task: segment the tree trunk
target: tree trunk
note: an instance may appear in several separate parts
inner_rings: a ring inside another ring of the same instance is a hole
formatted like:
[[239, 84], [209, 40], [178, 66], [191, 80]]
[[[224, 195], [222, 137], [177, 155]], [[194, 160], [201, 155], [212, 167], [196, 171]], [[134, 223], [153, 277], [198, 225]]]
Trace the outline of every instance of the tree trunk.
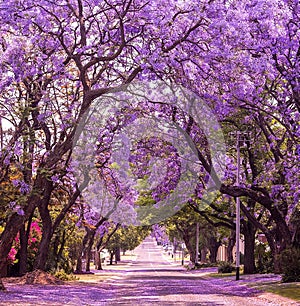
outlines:
[[195, 247], [191, 242], [190, 238], [185, 236], [183, 236], [183, 239], [185, 243], [187, 249], [190, 256], [190, 260], [194, 265], [196, 262], [196, 256], [195, 251], [196, 253]]
[[48, 257], [50, 244], [51, 243], [51, 239], [53, 235], [52, 226], [52, 222], [50, 214], [48, 209], [47, 207], [41, 210], [40, 209], [40, 213], [42, 218], [42, 238], [40, 243], [37, 257], [34, 264], [34, 268], [36, 269], [43, 270], [43, 271], [47, 270], [47, 265], [46, 265]]
[[102, 266], [101, 257], [101, 253], [100, 251], [96, 251], [95, 256], [95, 267], [97, 270], [101, 270], [103, 269]]
[[43, 226], [43, 231], [41, 243], [40, 242], [38, 254], [34, 264], [34, 269], [37, 269], [45, 271], [47, 270], [47, 261], [49, 252], [49, 248], [52, 236], [52, 227], [44, 228]]
[[206, 256], [208, 252], [207, 248], [205, 247], [201, 249], [201, 262], [206, 262]]
[[75, 274], [76, 273], [78, 273], [79, 274], [83, 272], [82, 267], [82, 254], [80, 251], [80, 254], [77, 259], [76, 266]]
[[232, 230], [228, 241], [227, 254], [227, 261], [231, 263], [233, 263], [233, 249], [235, 245], [236, 234], [235, 230]]
[[[271, 254], [273, 262], [274, 273], [282, 273], [281, 263], [279, 259], [279, 255], [284, 249], [282, 245], [280, 245], [280, 241], [277, 241], [276, 236], [276, 234], [268, 232], [264, 232], [265, 235], [269, 246], [271, 251]], [[285, 246], [288, 244], [284, 243]]]
[[116, 259], [116, 263], [117, 262], [121, 261], [121, 252], [120, 247], [117, 247], [116, 250], [115, 255]]
[[57, 270], [59, 261], [59, 254], [58, 256], [59, 250], [59, 244], [60, 246], [59, 236], [57, 235], [55, 235], [53, 239], [51, 240], [53, 240], [52, 245], [52, 250], [53, 254], [49, 256], [53, 256], [54, 259], [55, 257], [55, 262], [53, 267], [52, 268], [56, 270]]
[[243, 223], [243, 232], [245, 240], [245, 244], [244, 263], [244, 274], [251, 274], [255, 273], [255, 258], [254, 254], [255, 248], [255, 241], [256, 227], [250, 222], [248, 221]]
[[34, 263], [34, 268], [45, 271], [47, 269], [46, 265], [48, 257], [49, 250], [51, 239], [53, 234], [52, 221], [48, 207], [53, 189], [53, 182], [48, 180], [43, 188], [45, 196], [44, 201], [40, 201], [38, 204], [38, 208], [41, 216], [42, 222], [42, 238], [40, 243], [37, 257]]
[[[279, 264], [276, 259], [276, 254], [278, 254], [277, 240], [274, 231], [271, 232], [268, 228], [261, 223], [256, 220], [249, 212], [247, 208], [241, 203], [241, 208], [243, 212], [247, 217], [250, 222], [257, 228], [261, 230], [264, 234], [268, 242], [270, 248], [275, 270], [279, 273], [280, 273]], [[285, 236], [284, 234], [280, 233], [280, 237], [284, 238]], [[290, 241], [290, 237], [287, 237], [287, 240]]]
[[212, 263], [216, 263], [217, 259], [217, 256], [218, 250], [221, 244], [220, 240], [219, 242], [215, 237], [210, 237], [209, 240], [208, 247], [210, 252], [210, 256], [209, 256], [211, 264]]
[[90, 272], [90, 266], [91, 258], [91, 254], [89, 250], [90, 249], [87, 249], [85, 258], [86, 258], [85, 265], [85, 270], [86, 272]]
[[11, 249], [13, 242], [13, 241], [17, 235], [18, 232], [23, 225], [25, 221], [25, 216], [18, 215], [17, 213], [14, 213], [8, 220], [5, 227], [4, 231], [2, 233], [0, 243], [0, 271], [3, 271], [7, 265], [7, 257]]
[[76, 273], [81, 273], [83, 272], [82, 267], [82, 257], [85, 253], [86, 249], [86, 247], [89, 237], [89, 232], [86, 227], [86, 229], [87, 231], [83, 239], [80, 251], [78, 257], [76, 265]]
[[[22, 276], [27, 272], [27, 266], [28, 248], [28, 236], [25, 229], [25, 225], [23, 225], [20, 230], [19, 232], [20, 238], [20, 242], [19, 261], [19, 275]], [[30, 227], [30, 223], [28, 226]]]
[[[63, 251], [65, 246], [66, 240], [66, 232], [64, 229], [61, 241], [59, 249], [57, 246], [58, 253], [57, 251], [56, 258], [55, 270], [56, 269], [57, 269], [59, 262], [63, 257]], [[59, 244], [59, 237], [57, 237], [58, 241], [58, 246]], [[70, 267], [70, 270], [73, 270], [73, 267]]]
[[274, 273], [278, 274], [282, 273], [282, 267], [280, 259], [280, 252], [278, 248], [275, 253], [273, 255], [273, 259]]
[[90, 238], [89, 236], [88, 244], [86, 250], [86, 272], [90, 272], [91, 253], [94, 241], [95, 235], [95, 231], [91, 231], [89, 234]]
[[[14, 213], [7, 221], [5, 228], [1, 235], [0, 246], [0, 273], [1, 273], [6, 269], [7, 265], [7, 257], [11, 249], [14, 240], [17, 235], [18, 232], [23, 225], [26, 219], [26, 215], [23, 216], [16, 213]], [[27, 208], [27, 211], [33, 212], [35, 206], [34, 203], [31, 203], [30, 207]], [[0, 278], [0, 290], [5, 290], [5, 288]]]
[[113, 261], [114, 253], [112, 252], [110, 252], [110, 263], [108, 264], [113, 265]]

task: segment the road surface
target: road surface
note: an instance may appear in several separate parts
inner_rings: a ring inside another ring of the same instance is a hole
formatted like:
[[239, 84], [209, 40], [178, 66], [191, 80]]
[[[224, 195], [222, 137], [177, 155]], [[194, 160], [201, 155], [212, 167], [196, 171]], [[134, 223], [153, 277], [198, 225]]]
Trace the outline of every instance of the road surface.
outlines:
[[116, 294], [111, 299], [105, 301], [106, 305], [147, 305], [231, 305], [254, 306], [279, 305], [291, 305], [289, 301], [281, 300], [281, 302], [268, 299], [256, 290], [239, 285], [233, 282], [227, 285], [220, 279], [213, 280], [205, 277], [206, 272], [200, 273], [187, 272], [186, 269], [178, 265], [174, 265], [163, 256], [161, 249], [152, 238], [149, 237], [134, 251], [137, 256], [136, 260], [126, 271], [124, 275], [118, 279], [111, 282], [112, 290]]
[[133, 252], [136, 256], [134, 261], [126, 265], [105, 266], [105, 270], [91, 276], [86, 276], [86, 282], [75, 282], [65, 285], [19, 285], [7, 283], [8, 293], [0, 292], [0, 305], [16, 305], [29, 306], [46, 305], [50, 306], [67, 305], [77, 306], [119, 305], [164, 305], [168, 306], [175, 305], [202, 305], [206, 306], [221, 305], [261, 306], [300, 305], [295, 302], [268, 294], [263, 294], [236, 281], [226, 281], [222, 279], [205, 278], [205, 272], [193, 271], [187, 271], [179, 265], [175, 265], [162, 255], [161, 247], [157, 246], [154, 239], [149, 237]]

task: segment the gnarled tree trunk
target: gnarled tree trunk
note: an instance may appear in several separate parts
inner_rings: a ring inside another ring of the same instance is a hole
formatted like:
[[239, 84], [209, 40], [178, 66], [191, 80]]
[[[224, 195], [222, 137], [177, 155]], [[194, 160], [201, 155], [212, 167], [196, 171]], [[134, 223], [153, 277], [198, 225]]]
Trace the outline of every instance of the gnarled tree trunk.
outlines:
[[190, 260], [194, 265], [196, 262], [196, 256], [195, 251], [196, 253], [195, 247], [191, 242], [190, 237], [188, 237], [184, 235], [183, 238], [184, 241], [187, 249], [190, 256]]
[[254, 254], [255, 246], [255, 241], [256, 227], [250, 222], [248, 221], [243, 223], [243, 231], [245, 240], [244, 245], [245, 245], [244, 262], [244, 274], [251, 274], [255, 273], [255, 258]]

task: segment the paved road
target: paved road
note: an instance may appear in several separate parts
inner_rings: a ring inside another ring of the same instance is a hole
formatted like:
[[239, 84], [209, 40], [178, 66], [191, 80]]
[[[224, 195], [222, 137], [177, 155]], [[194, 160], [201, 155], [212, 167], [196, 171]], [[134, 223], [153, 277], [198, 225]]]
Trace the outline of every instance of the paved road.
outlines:
[[152, 238], [147, 238], [135, 251], [137, 258], [135, 262], [130, 266], [122, 277], [110, 283], [116, 295], [105, 302], [108, 305], [202, 305], [241, 305], [245, 306], [288, 305], [292, 305], [288, 302], [272, 301], [259, 294], [256, 290], [241, 286], [233, 282], [226, 284], [220, 279], [213, 280], [205, 278], [205, 272], [201, 273], [196, 273], [188, 272], [180, 266], [174, 266], [164, 258], [161, 252], [161, 248], [157, 246]]
[[240, 284], [235, 281], [225, 281], [221, 279], [205, 278], [205, 272], [188, 272], [180, 266], [171, 263], [161, 254], [161, 249], [152, 238], [147, 238], [134, 252], [136, 259], [129, 265], [106, 266], [106, 270], [92, 276], [88, 282], [56, 286], [52, 285], [25, 285], [7, 284], [8, 293], [0, 292], [0, 305], [14, 305], [31, 306], [46, 305], [51, 306], [66, 305], [79, 306], [84, 305], [88, 306], [105, 305], [167, 305], [194, 305], [215, 306], [226, 305], [259, 306], [298, 305], [290, 301], [263, 294]]

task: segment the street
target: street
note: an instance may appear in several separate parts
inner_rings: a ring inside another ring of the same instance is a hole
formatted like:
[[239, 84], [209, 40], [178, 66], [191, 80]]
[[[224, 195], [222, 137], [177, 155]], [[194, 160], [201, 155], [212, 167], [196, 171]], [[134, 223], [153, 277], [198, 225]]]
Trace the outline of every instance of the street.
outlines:
[[77, 281], [60, 285], [32, 285], [7, 283], [8, 292], [0, 292], [0, 305], [36, 305], [49, 305], [53, 306], [64, 305], [74, 305], [78, 306], [85, 305], [170, 305], [228, 305], [257, 306], [298, 305], [296, 302], [270, 294], [263, 293], [239, 283], [218, 278], [209, 278], [204, 276], [213, 269], [197, 271], [188, 271], [178, 264], [174, 264], [170, 258], [164, 257], [161, 246], [157, 246], [155, 240], [149, 237], [134, 251], [134, 259], [126, 263], [109, 266], [105, 266], [103, 271], [94, 271], [95, 274], [84, 276], [85, 281]]
[[134, 252], [137, 256], [136, 260], [125, 272], [122, 277], [111, 282], [112, 289], [116, 295], [104, 303], [112, 305], [159, 305], [241, 305], [246, 306], [254, 305], [258, 306], [273, 305], [291, 305], [290, 303], [270, 301], [258, 296], [259, 295], [254, 289], [250, 289], [243, 286], [231, 285], [224, 286], [224, 282], [216, 279], [215, 283], [211, 280], [204, 278], [206, 272], [200, 273], [187, 272], [183, 267], [177, 265], [173, 265], [163, 257], [160, 246], [157, 246], [153, 239], [148, 237]]

